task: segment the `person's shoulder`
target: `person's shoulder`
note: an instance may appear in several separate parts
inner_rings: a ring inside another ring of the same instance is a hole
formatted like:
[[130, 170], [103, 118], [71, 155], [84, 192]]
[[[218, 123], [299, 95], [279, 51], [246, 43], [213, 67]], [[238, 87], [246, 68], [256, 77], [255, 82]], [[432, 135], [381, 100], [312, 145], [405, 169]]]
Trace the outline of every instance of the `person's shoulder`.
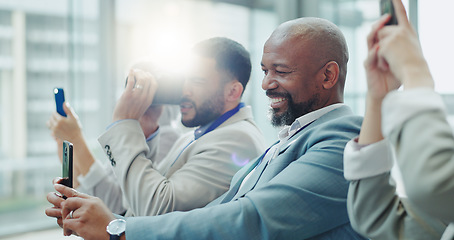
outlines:
[[262, 135], [262, 133], [258, 126], [256, 124], [252, 119], [243, 119], [223, 125], [214, 130], [213, 132], [216, 132], [216, 136], [217, 134], [238, 135], [258, 135], [256, 134]]
[[329, 112], [324, 115], [319, 119], [321, 123], [322, 124], [326, 126], [341, 127], [339, 128], [347, 127], [360, 128], [362, 123], [363, 117], [358, 115], [354, 114], [348, 106], [344, 105], [344, 106], [340, 107]]
[[323, 130], [327, 130], [333, 131], [331, 130], [340, 131], [345, 131], [349, 132], [351, 131], [355, 131], [355, 132], [360, 130], [363, 118], [361, 116], [353, 115], [347, 115], [345, 116], [341, 116], [327, 120], [320, 124], [318, 128], [319, 129], [323, 131]]
[[319, 119], [319, 122], [316, 121], [316, 125], [310, 129], [310, 138], [315, 139], [324, 140], [335, 139], [342, 139], [349, 140], [359, 134], [361, 127], [363, 118], [361, 116], [350, 114], [346, 115], [341, 115], [329, 118]]

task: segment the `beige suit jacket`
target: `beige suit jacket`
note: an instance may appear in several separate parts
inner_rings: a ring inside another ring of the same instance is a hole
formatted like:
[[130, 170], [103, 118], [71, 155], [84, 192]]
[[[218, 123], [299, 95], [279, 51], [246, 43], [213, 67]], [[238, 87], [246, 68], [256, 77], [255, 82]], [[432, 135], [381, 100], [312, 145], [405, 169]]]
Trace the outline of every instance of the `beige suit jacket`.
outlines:
[[[156, 155], [158, 151], [156, 144], [147, 145], [138, 121], [132, 120], [124, 120], [114, 125], [98, 139], [109, 158], [117, 163], [113, 168], [120, 183], [124, 198], [124, 203], [128, 210], [127, 215], [144, 216], [158, 215], [173, 211], [185, 211], [202, 207], [228, 190], [232, 176], [245, 164], [250, 160], [258, 156], [265, 148], [263, 137], [260, 131], [252, 119], [252, 112], [250, 107], [245, 107], [214, 130], [206, 134], [187, 146], [194, 138], [192, 131], [178, 139], [166, 157], [158, 164], [154, 164]], [[158, 137], [152, 141], [160, 141]], [[147, 154], [151, 159], [146, 158]]]

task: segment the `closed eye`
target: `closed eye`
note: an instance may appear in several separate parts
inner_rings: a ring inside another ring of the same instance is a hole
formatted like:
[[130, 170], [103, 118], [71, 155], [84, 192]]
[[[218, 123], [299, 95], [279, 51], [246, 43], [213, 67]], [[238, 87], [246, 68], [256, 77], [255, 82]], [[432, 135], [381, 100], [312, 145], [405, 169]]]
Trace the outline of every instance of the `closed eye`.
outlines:
[[274, 71], [277, 73], [275, 74], [283, 75], [288, 74], [293, 72], [289, 71], [276, 71], [278, 70]]

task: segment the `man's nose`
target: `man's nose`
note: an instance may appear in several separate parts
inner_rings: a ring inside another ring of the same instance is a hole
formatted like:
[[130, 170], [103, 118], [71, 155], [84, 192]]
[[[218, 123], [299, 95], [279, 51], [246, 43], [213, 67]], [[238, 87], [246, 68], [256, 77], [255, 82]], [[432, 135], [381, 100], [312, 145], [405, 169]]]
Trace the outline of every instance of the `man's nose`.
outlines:
[[190, 86], [189, 81], [185, 80], [187, 81], [184, 81], [183, 92], [183, 96], [190, 96], [192, 94], [191, 85]]
[[278, 84], [276, 80], [272, 75], [272, 74], [269, 73], [265, 75], [262, 81], [262, 88], [263, 90], [267, 90], [274, 89], [278, 87]]

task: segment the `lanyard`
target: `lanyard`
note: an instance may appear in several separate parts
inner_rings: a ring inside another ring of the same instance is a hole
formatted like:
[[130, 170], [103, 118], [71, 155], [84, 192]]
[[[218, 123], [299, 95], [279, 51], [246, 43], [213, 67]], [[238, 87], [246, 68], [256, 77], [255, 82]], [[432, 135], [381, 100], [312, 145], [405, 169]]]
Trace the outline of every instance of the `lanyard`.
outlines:
[[232, 116], [238, 112], [241, 108], [245, 106], [245, 104], [241, 102], [234, 108], [225, 113], [218, 118], [204, 131], [201, 130], [202, 128], [197, 129], [194, 133], [195, 137], [195, 140], [212, 131], [222, 124], [223, 123]]
[[240, 109], [244, 107], [246, 105], [242, 102], [240, 102], [235, 108], [225, 113], [218, 118], [204, 131], [200, 131], [199, 132], [200, 128], [198, 129], [194, 132], [195, 138], [188, 143], [181, 151], [178, 155], [177, 157], [171, 165], [172, 167], [174, 164], [189, 145], [204, 135], [214, 130], [232, 116], [237, 113]]

